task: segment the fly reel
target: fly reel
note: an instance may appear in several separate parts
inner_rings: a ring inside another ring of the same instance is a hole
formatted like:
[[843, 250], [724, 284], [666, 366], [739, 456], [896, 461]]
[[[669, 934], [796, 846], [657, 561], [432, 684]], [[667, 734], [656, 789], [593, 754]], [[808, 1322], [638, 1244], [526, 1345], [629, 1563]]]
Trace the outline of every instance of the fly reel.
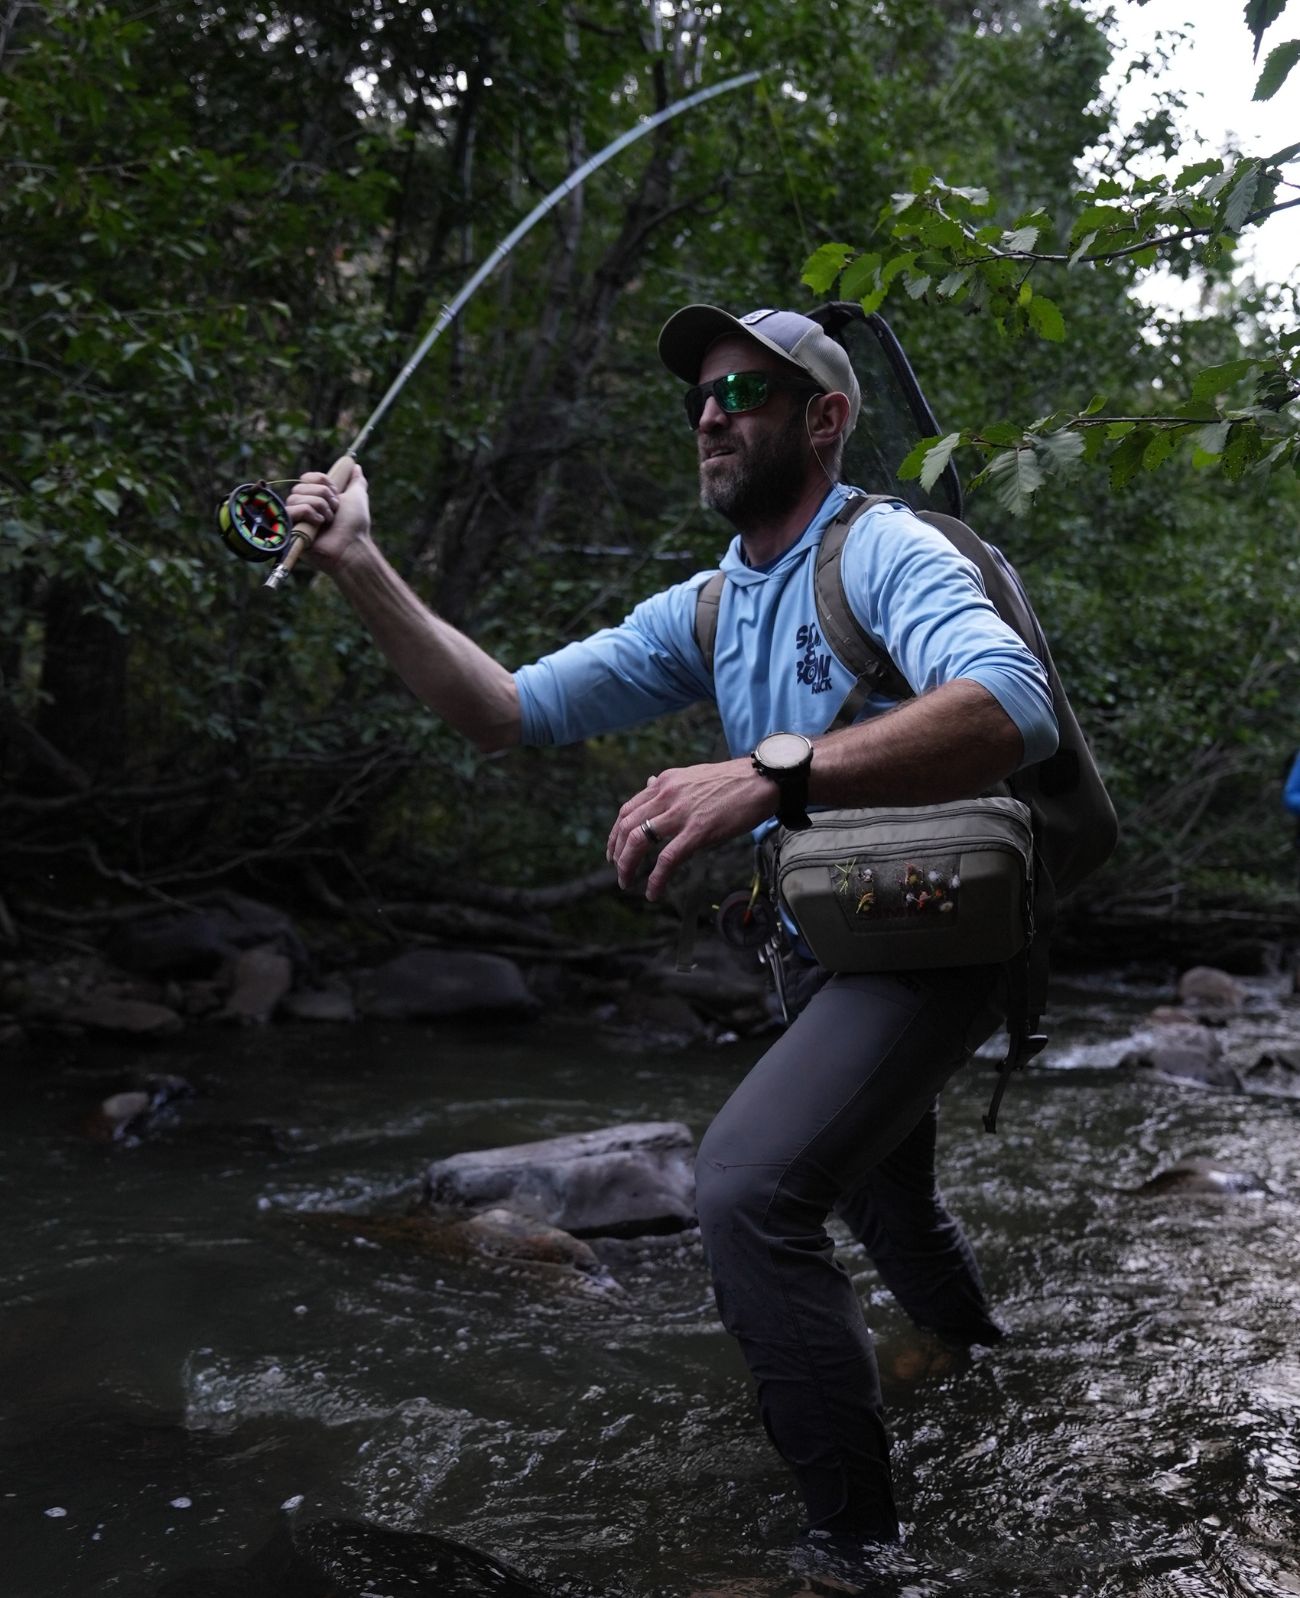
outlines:
[[218, 508], [218, 520], [222, 541], [241, 560], [257, 563], [270, 561], [282, 556], [290, 544], [292, 533], [290, 518], [285, 505], [264, 480], [238, 486]]

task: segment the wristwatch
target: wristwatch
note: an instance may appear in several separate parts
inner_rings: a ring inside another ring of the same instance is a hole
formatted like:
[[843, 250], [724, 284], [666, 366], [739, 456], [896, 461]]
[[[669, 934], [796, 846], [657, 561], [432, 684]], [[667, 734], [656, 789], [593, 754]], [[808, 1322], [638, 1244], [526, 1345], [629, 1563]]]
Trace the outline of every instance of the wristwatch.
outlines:
[[751, 757], [754, 769], [760, 774], [775, 781], [778, 787], [777, 820], [790, 830], [802, 830], [811, 825], [807, 810], [809, 776], [814, 748], [809, 739], [801, 735], [787, 732], [775, 732], [759, 741]]

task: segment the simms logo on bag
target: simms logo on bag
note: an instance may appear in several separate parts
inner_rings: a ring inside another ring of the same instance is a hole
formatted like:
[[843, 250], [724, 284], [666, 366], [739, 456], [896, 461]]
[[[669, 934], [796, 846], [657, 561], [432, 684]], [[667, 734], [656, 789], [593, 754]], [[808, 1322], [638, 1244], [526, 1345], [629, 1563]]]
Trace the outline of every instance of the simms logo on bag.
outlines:
[[814, 624], [804, 624], [797, 629], [796, 646], [800, 653], [796, 665], [796, 677], [799, 684], [808, 686], [814, 694], [824, 693], [831, 690], [831, 654], [820, 652], [823, 642], [820, 632]]

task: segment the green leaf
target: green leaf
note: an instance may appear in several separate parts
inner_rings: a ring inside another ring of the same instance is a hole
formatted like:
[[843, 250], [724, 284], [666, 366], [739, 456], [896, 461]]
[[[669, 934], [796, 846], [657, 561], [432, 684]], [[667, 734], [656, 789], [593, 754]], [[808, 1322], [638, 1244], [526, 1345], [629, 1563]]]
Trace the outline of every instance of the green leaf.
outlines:
[[877, 254], [866, 254], [858, 257], [844, 270], [840, 285], [840, 292], [845, 299], [859, 299], [876, 283], [882, 258]]
[[1274, 48], [1267, 57], [1253, 93], [1253, 101], [1260, 102], [1271, 100], [1300, 59], [1300, 40], [1292, 40]]
[[1290, 161], [1300, 154], [1300, 142], [1288, 146], [1266, 158], [1263, 164], [1270, 168], [1282, 165]]
[[1203, 179], [1224, 171], [1224, 162], [1216, 157], [1194, 163], [1183, 169], [1178, 175], [1175, 185], [1177, 189], [1191, 188]]
[[1156, 470], [1174, 450], [1176, 442], [1176, 436], [1172, 429], [1162, 428], [1154, 432], [1142, 454], [1142, 468], [1149, 472]]
[[1238, 383], [1254, 370], [1261, 362], [1251, 358], [1244, 358], [1203, 369], [1194, 379], [1191, 394], [1192, 404], [1204, 404], [1212, 402], [1216, 396]]
[[927, 493], [931, 490], [948, 465], [954, 450], [962, 441], [962, 433], [954, 432], [944, 437], [927, 451], [920, 473], [920, 485]]
[[930, 450], [943, 441], [943, 435], [934, 435], [921, 440], [904, 459], [897, 469], [896, 475], [900, 481], [909, 481], [917, 479], [920, 475], [926, 458]]
[[114, 518], [120, 513], [121, 505], [121, 497], [112, 490], [97, 487], [93, 492], [93, 499]]
[[1033, 495], [1045, 480], [1045, 474], [1034, 450], [1030, 445], [1009, 450], [995, 457], [982, 475], [986, 478], [1000, 506], [1016, 517], [1025, 514], [1031, 506]]
[[1141, 468], [1147, 447], [1151, 439], [1151, 429], [1146, 427], [1136, 427], [1123, 438], [1109, 457], [1111, 486], [1115, 488], [1122, 488], [1130, 482]]
[[1222, 453], [1227, 444], [1232, 423], [1225, 420], [1202, 427], [1197, 435], [1197, 449], [1208, 457], [1216, 457]]
[[1287, 0], [1246, 0], [1244, 11], [1244, 18], [1246, 25], [1254, 37], [1255, 44], [1254, 52], [1257, 57], [1264, 32], [1286, 9]]
[[1225, 232], [1234, 233], [1238, 231], [1249, 213], [1253, 204], [1260, 177], [1261, 169], [1258, 161], [1243, 162], [1239, 175], [1226, 200], [1220, 226]]
[[1088, 405], [1080, 414], [1084, 417], [1094, 416], [1104, 409], [1107, 403], [1107, 396], [1099, 393], [1093, 396]]
[[915, 252], [905, 252], [894, 256], [886, 262], [881, 272], [880, 280], [883, 287], [888, 288], [900, 272], [911, 268], [915, 263], [917, 257]]
[[918, 300], [926, 294], [932, 285], [932, 278], [928, 275], [920, 275], [906, 279], [904, 286], [906, 294], [911, 298]]
[[1037, 294], [1030, 302], [1027, 308], [1028, 317], [1030, 324], [1039, 336], [1049, 341], [1060, 342], [1065, 338], [1065, 324], [1060, 311], [1053, 301]]
[[1003, 234], [1003, 247], [1010, 253], [1028, 253], [1033, 251], [1040, 231], [1039, 227], [1030, 225]]
[[805, 262], [800, 279], [819, 294], [828, 293], [848, 261], [855, 253], [851, 245], [828, 243], [820, 246]]
[[1097, 231], [1093, 230], [1084, 235], [1069, 258], [1067, 269], [1073, 269], [1087, 253], [1097, 238]]
[[1072, 470], [1084, 456], [1085, 442], [1083, 436], [1076, 430], [1065, 428], [1043, 435], [1039, 443], [1040, 459], [1045, 456], [1054, 472], [1063, 475]]
[[940, 283], [937, 291], [942, 297], [950, 298], [959, 292], [969, 280], [974, 268], [965, 268], [948, 274]]

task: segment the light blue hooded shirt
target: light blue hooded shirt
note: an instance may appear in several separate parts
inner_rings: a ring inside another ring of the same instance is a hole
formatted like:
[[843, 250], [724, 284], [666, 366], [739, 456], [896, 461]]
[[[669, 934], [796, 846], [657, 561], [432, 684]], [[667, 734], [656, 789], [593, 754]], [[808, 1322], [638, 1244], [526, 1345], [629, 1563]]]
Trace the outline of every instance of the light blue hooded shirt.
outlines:
[[[770, 731], [791, 731], [813, 736], [825, 732], [855, 680], [820, 635], [813, 585], [816, 552], [823, 533], [854, 489], [835, 485], [797, 542], [765, 568], [746, 564], [738, 535], [721, 563], [726, 576], [719, 609], [713, 676], [709, 674], [694, 635], [697, 594], [712, 574], [704, 571], [641, 602], [621, 624], [569, 645], [516, 672], [525, 745], [565, 744], [628, 726], [699, 701], [716, 700], [731, 754], [747, 754]], [[977, 682], [994, 697], [1022, 733], [1025, 765], [1047, 758], [1056, 748], [1057, 728], [1045, 669], [988, 601], [977, 569], [938, 532], [900, 503], [876, 506], [857, 519], [843, 546], [840, 569], [850, 606], [865, 631], [885, 650], [917, 694], [959, 678]], [[866, 701], [858, 721], [888, 710], [894, 701], [878, 696]]]

